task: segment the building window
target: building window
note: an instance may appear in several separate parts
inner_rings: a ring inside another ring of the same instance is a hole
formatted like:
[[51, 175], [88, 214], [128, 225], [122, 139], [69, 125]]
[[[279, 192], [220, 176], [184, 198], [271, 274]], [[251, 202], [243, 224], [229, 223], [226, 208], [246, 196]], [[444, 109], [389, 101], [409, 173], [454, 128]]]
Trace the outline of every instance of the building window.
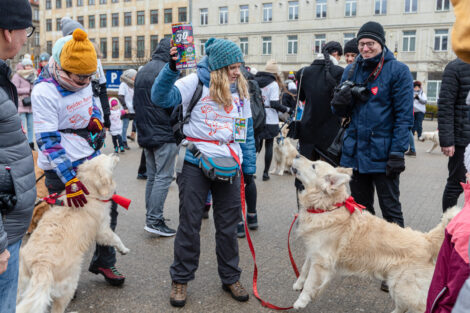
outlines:
[[120, 1], [118, 0], [111, 0], [112, 3], [118, 3]]
[[240, 48], [243, 54], [244, 55], [248, 55], [248, 38], [246, 37], [242, 37], [244, 38], [240, 38]]
[[83, 0], [77, 0], [77, 6], [79, 7], [83, 6]]
[[34, 35], [34, 46], [40, 46], [40, 34], [39, 32], [35, 32]]
[[298, 9], [299, 11], [299, 2], [297, 1], [289, 1], [288, 4], [288, 19], [291, 20], [298, 20], [299, 14]]
[[436, 5], [436, 10], [439, 11], [448, 11], [449, 9], [449, 0], [437, 0]]
[[387, 12], [387, 0], [375, 0], [375, 9], [374, 14], [377, 15], [385, 15]]
[[416, 13], [417, 11], [417, 0], [405, 0], [405, 13]]
[[435, 30], [434, 49], [436, 51], [447, 51], [448, 37], [448, 30], [446, 29], [438, 29], [440, 30]]
[[178, 22], [186, 22], [187, 20], [187, 8], [185, 7], [181, 7], [179, 8], [178, 9]]
[[316, 0], [316, 18], [326, 18], [327, 10], [327, 0]]
[[46, 10], [50, 10], [52, 8], [51, 1], [52, 0], [46, 0], [45, 3]]
[[150, 13], [150, 24], [158, 24], [158, 10], [151, 10]]
[[46, 19], [46, 31], [52, 31], [52, 19]]
[[81, 24], [83, 27], [84, 25], [84, 17], [82, 16], [77, 16], [77, 22]]
[[117, 37], [113, 37], [112, 40], [112, 58], [119, 58], [119, 38]]
[[344, 33], [343, 36], [343, 48], [345, 44], [349, 41], [355, 37], [355, 33]]
[[145, 37], [143, 36], [137, 36], [137, 58], [144, 58], [145, 56]]
[[124, 57], [127, 58], [131, 58], [132, 56], [132, 38], [130, 37], [124, 37]]
[[293, 55], [297, 54], [298, 41], [297, 36], [298, 35], [291, 35], [293, 36], [288, 36], [287, 45], [288, 43], [288, 53], [289, 55]]
[[150, 43], [151, 47], [150, 47], [152, 52], [155, 51], [158, 45], [158, 35], [151, 35], [150, 38]]
[[207, 25], [208, 23], [208, 9], [206, 8], [202, 8], [204, 9], [200, 9], [200, 25]]
[[405, 52], [415, 52], [416, 36], [416, 31], [403, 31], [403, 46], [402, 50]]
[[56, 31], [61, 31], [61, 18], [56, 18]]
[[326, 43], [326, 35], [324, 34], [317, 34], [319, 35], [315, 35], [314, 46], [314, 52], [317, 53], [321, 53], [321, 51], [323, 47]]
[[228, 22], [228, 7], [219, 7], [219, 24], [227, 24]]
[[124, 24], [125, 26], [129, 26], [132, 25], [132, 13], [130, 12], [125, 12], [124, 15]]
[[117, 13], [112, 13], [112, 27], [118, 27], [119, 25], [119, 14]]
[[33, 20], [35, 21], [39, 21], [39, 10], [36, 8], [34, 8], [33, 13]]
[[205, 43], [208, 41], [204, 39], [205, 40], [201, 40], [200, 43], [200, 50], [201, 56], [205, 55]]
[[52, 53], [52, 41], [47, 41], [46, 45], [47, 47], [46, 49], [48, 54], [51, 55]]
[[271, 22], [272, 20], [272, 3], [267, 3], [263, 4], [263, 22]]
[[90, 29], [94, 29], [95, 27], [95, 17], [94, 15], [90, 15], [89, 17], [88, 15], [88, 28]]
[[107, 2], [107, 0], [100, 0], [99, 3], [102, 4], [106, 4]]
[[62, 7], [62, 0], [56, 0], [56, 9], [61, 9]]
[[439, 98], [439, 94], [441, 87], [441, 80], [428, 80], [427, 85], [427, 100], [430, 102], [437, 102], [438, 98]]
[[164, 9], [164, 23], [172, 23], [172, 10], [171, 8], [169, 9]]
[[240, 23], [248, 23], [249, 21], [249, 6], [247, 5], [241, 5], [240, 8]]
[[145, 11], [137, 11], [136, 15], [137, 17], [137, 25], [144, 25], [145, 23]]
[[88, 5], [95, 5], [95, 0], [88, 0]]
[[68, 8], [72, 7], [73, 3], [72, 4], [72, 0], [66, 0], [66, 7]]
[[357, 5], [357, 1], [355, 0], [346, 0], [345, 7], [345, 16], [348, 17], [356, 16]]
[[262, 37], [262, 54], [265, 55], [271, 55], [272, 41], [272, 37]]
[[100, 14], [100, 28], [106, 28], [107, 26], [107, 15], [105, 14]]
[[107, 38], [100, 38], [100, 50], [102, 57], [102, 59], [106, 59], [107, 57]]

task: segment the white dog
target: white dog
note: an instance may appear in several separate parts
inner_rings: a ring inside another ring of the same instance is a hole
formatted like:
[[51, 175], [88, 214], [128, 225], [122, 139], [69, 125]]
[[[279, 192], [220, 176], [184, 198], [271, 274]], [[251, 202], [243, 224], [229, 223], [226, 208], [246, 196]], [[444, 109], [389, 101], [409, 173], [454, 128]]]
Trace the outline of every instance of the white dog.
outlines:
[[429, 140], [433, 142], [433, 146], [425, 152], [429, 153], [433, 153], [431, 152], [440, 145], [439, 140], [439, 135], [438, 131], [433, 131], [435, 132], [423, 132], [421, 136], [421, 137], [418, 138], [418, 140], [423, 141]]
[[311, 162], [304, 157], [294, 159], [293, 170], [297, 178], [302, 182], [304, 189], [298, 196], [303, 207], [299, 214], [298, 234], [304, 240], [306, 247], [306, 259], [298, 279], [293, 286], [294, 290], [302, 291], [294, 305], [296, 309], [305, 308], [310, 301], [321, 292], [335, 275], [352, 275], [369, 277], [386, 281], [395, 304], [394, 313], [421, 313], [425, 311], [427, 294], [433, 274], [436, 259], [445, 234], [445, 228], [451, 218], [459, 212], [459, 208], [452, 208], [445, 213], [440, 224], [428, 233], [424, 233], [390, 223], [365, 211], [361, 213], [356, 204], [350, 205], [351, 213], [344, 202], [351, 199], [346, 186], [351, 179], [352, 169], [335, 168], [322, 161]]
[[298, 153], [296, 147], [296, 143], [290, 138], [286, 137], [288, 131], [287, 127], [283, 127], [281, 131], [281, 135], [277, 136], [274, 141], [273, 154], [274, 167], [269, 173], [282, 176], [286, 171], [291, 173], [292, 162], [295, 157]]
[[82, 208], [73, 208], [65, 206], [54, 206], [44, 214], [37, 227], [26, 244], [20, 250], [20, 265], [18, 303], [16, 313], [44, 313], [52, 302], [51, 313], [63, 313], [74, 294], [78, 283], [85, 252], [96, 242], [102, 245], [114, 246], [122, 255], [128, 253], [129, 249], [124, 246], [117, 234], [110, 229], [110, 210], [111, 202], [104, 202], [113, 196], [115, 189], [115, 183], [112, 176], [112, 172], [119, 159], [115, 156], [101, 155], [80, 165], [77, 174], [78, 179], [85, 185], [90, 193], [87, 197], [87, 204]]

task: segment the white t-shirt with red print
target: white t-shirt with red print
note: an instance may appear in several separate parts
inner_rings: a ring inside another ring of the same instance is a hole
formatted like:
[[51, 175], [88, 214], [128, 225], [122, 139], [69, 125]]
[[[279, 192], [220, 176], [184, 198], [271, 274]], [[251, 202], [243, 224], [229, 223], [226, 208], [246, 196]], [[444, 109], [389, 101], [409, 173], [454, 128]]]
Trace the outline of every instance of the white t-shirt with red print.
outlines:
[[111, 125], [109, 130], [112, 136], [121, 135], [122, 133], [123, 124], [121, 119], [122, 113], [121, 107], [120, 106], [116, 106], [110, 110], [110, 119]]
[[[58, 131], [64, 129], [82, 129], [88, 126], [93, 110], [93, 96], [91, 84], [83, 89], [79, 91], [63, 97], [58, 91], [54, 84], [46, 82], [41, 82], [34, 86], [31, 96], [33, 112], [34, 126], [35, 133]], [[61, 133], [61, 145], [65, 149], [67, 157], [73, 162], [91, 155], [95, 152], [90, 146], [84, 138], [72, 133]], [[38, 158], [38, 166], [45, 170], [53, 169], [47, 158], [43, 153], [39, 153]]]
[[279, 101], [280, 90], [279, 86], [276, 81], [274, 81], [262, 88], [261, 87], [262, 96], [265, 108], [266, 116], [266, 124], [271, 125], [276, 124], [274, 125], [279, 125], [279, 121], [278, 112], [274, 109], [270, 107], [270, 101]]
[[[233, 127], [235, 118], [251, 118], [251, 111], [249, 99], [240, 100], [238, 93], [232, 93], [232, 105], [229, 109], [225, 109], [224, 106], [213, 101], [209, 94], [209, 89], [204, 85], [201, 98], [193, 109], [188, 123], [184, 125], [183, 131], [186, 136], [205, 140], [216, 141], [227, 143], [233, 141]], [[182, 97], [183, 115], [184, 116], [198, 84], [198, 79], [197, 74], [193, 73], [177, 81], [175, 85], [178, 89]], [[218, 145], [206, 142], [196, 142], [196, 147], [205, 155], [211, 157], [224, 157], [231, 156], [229, 148], [226, 144]], [[239, 143], [230, 143], [230, 145], [242, 162], [242, 152]]]

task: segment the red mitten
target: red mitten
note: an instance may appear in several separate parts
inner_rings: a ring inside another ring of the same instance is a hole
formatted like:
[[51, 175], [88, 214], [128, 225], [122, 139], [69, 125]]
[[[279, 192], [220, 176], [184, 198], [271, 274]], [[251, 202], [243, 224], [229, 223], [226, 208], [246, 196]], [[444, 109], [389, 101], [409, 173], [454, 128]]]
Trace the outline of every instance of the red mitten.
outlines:
[[103, 125], [99, 119], [94, 117], [92, 118], [91, 118], [89, 123], [87, 127], [88, 130], [94, 134], [102, 131], [103, 127]]
[[83, 207], [87, 202], [85, 195], [89, 195], [89, 193], [87, 189], [77, 178], [74, 178], [70, 180], [65, 184], [65, 188], [67, 200], [67, 204], [71, 207], [73, 202], [73, 206], [78, 207]]

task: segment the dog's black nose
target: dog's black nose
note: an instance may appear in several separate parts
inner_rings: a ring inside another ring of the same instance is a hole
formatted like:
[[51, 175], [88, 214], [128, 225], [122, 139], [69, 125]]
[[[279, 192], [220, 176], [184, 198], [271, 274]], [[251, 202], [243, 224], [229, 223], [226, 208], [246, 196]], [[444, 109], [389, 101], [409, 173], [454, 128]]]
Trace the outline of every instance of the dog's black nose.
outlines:
[[297, 169], [294, 167], [290, 168], [292, 169], [293, 174], [297, 174]]

